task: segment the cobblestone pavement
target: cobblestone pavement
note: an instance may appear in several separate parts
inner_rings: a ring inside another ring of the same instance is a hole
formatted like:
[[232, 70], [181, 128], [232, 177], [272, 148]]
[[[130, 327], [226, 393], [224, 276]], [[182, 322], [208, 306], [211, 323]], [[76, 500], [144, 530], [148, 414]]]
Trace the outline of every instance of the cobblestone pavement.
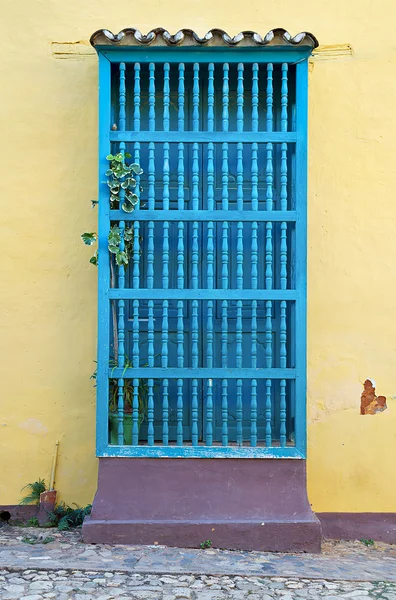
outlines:
[[0, 571], [0, 581], [1, 585], [0, 598], [6, 600], [42, 600], [46, 599], [65, 600], [243, 600], [288, 600], [300, 598], [333, 600], [340, 598], [354, 600], [367, 600], [371, 598], [390, 600], [396, 600], [396, 583], [332, 581], [273, 577], [269, 578], [247, 577], [174, 575], [130, 574], [116, 572], [78, 571], [69, 572], [65, 570], [49, 571], [28, 569], [17, 573], [4, 570]]
[[245, 600], [261, 600], [322, 599], [333, 600], [340, 598], [355, 600], [371, 599], [396, 600], [396, 546], [381, 544], [367, 546], [361, 542], [323, 542], [322, 555], [292, 554], [278, 554], [210, 549], [206, 550], [132, 546], [87, 545], [82, 543], [80, 531], [67, 532], [10, 526], [0, 528], [0, 600], [112, 600]]

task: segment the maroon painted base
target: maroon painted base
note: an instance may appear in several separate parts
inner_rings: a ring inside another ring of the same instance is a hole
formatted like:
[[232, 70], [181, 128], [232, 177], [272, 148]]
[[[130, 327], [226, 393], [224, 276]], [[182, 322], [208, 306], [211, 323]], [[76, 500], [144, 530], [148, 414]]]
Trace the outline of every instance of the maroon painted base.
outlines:
[[345, 540], [370, 539], [392, 544], [396, 544], [396, 513], [318, 513], [317, 515], [322, 524], [323, 538]]
[[289, 459], [190, 459], [100, 458], [99, 463], [99, 481], [91, 515], [83, 524], [83, 541], [90, 543], [159, 544], [182, 547], [199, 547], [201, 542], [210, 539], [214, 547], [251, 550], [320, 552], [321, 524], [313, 513], [307, 499], [305, 461]]

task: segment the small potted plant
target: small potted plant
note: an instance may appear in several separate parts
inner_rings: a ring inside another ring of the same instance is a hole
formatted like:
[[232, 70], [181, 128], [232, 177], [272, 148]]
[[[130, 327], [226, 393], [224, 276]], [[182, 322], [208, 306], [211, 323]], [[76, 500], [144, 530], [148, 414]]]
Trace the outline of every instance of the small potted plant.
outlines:
[[[124, 445], [132, 445], [133, 408], [134, 388], [131, 379], [124, 379], [123, 398], [124, 396], [123, 419]], [[118, 444], [118, 380], [112, 377], [109, 382], [109, 442], [112, 444]], [[147, 415], [148, 383], [146, 379], [140, 379], [138, 389], [138, 430], [145, 420]], [[128, 358], [125, 359], [125, 368], [131, 368], [132, 366]]]

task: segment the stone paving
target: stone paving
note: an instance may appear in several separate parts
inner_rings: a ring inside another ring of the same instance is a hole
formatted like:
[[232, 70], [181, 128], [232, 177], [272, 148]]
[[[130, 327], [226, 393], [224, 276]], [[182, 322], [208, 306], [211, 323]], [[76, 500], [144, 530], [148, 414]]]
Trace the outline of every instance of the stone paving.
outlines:
[[168, 548], [157, 546], [146, 547], [94, 545], [82, 544], [80, 531], [62, 532], [50, 529], [19, 528], [8, 525], [0, 529], [0, 600], [147, 600], [248, 600], [337, 599], [366, 600], [372, 598], [384, 600], [396, 600], [396, 546], [383, 544], [367, 545], [361, 542], [323, 542], [322, 555], [292, 554], [277, 554], [209, 549], [204, 550]]

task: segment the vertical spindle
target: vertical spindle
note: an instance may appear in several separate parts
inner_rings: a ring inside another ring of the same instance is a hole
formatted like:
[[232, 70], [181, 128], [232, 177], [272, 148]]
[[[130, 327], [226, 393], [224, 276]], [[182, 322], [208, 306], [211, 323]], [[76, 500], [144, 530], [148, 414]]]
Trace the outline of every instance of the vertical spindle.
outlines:
[[147, 257], [147, 289], [153, 289], [154, 283], [154, 222], [149, 220], [148, 227], [148, 234]]
[[153, 368], [154, 366], [154, 301], [149, 299], [148, 304], [148, 367]]
[[192, 348], [192, 367], [197, 369], [198, 365], [199, 351], [198, 346], [199, 336], [198, 313], [198, 300], [192, 300], [192, 315], [191, 326]]
[[149, 149], [148, 172], [148, 210], [154, 210], [155, 206], [155, 145], [152, 141], [149, 144]]
[[169, 112], [170, 104], [170, 67], [169, 63], [164, 63], [164, 77], [163, 100], [163, 123], [164, 131], [169, 131], [170, 121], [170, 110]]
[[183, 379], [179, 378], [177, 381], [177, 433], [176, 431], [177, 446], [183, 446]]
[[132, 445], [137, 447], [139, 440], [139, 424], [140, 426], [139, 419], [139, 379], [135, 378], [133, 380], [133, 389], [132, 412]]
[[184, 222], [179, 221], [178, 226], [178, 234], [177, 257], [177, 285], [178, 289], [184, 289]]
[[[137, 195], [138, 199], [135, 208], [138, 209], [140, 208], [141, 186], [140, 187], [141, 176], [135, 173], [134, 177], [136, 181], [136, 186], [134, 192]], [[135, 141], [134, 146], [134, 162], [139, 165], [140, 165], [140, 143]], [[139, 126], [140, 128], [140, 123]]]
[[237, 271], [236, 276], [237, 289], [243, 289], [243, 223], [238, 221], [237, 226]]
[[257, 369], [257, 342], [258, 338], [257, 329], [257, 300], [252, 300], [252, 308], [251, 327], [252, 331], [251, 336], [251, 364], [252, 368]]
[[168, 367], [168, 354], [169, 332], [169, 301], [164, 299], [163, 303], [162, 318], [162, 336], [161, 359], [161, 365], [164, 369]]
[[258, 144], [253, 142], [252, 147], [252, 153], [251, 176], [251, 192], [252, 210], [257, 212], [258, 208]]
[[243, 359], [242, 348], [243, 348], [242, 343], [243, 339], [242, 326], [242, 311], [243, 305], [242, 300], [237, 300], [237, 307], [236, 330], [236, 368], [242, 368]]
[[178, 210], [184, 210], [184, 145], [181, 141], [178, 145]]
[[177, 301], [177, 364], [178, 368], [183, 368], [184, 364], [184, 323], [183, 308], [184, 304], [182, 300]]
[[222, 327], [221, 344], [222, 364], [222, 368], [227, 368], [228, 360], [228, 301], [224, 300], [222, 302]]
[[266, 289], [271, 290], [273, 286], [273, 267], [272, 269], [273, 261], [273, 251], [272, 228], [272, 223], [267, 221], [266, 226], [266, 245], [265, 249], [266, 253], [265, 255], [266, 261], [266, 268], [265, 272], [266, 284]]
[[268, 62], [267, 69], [267, 90], [266, 105], [267, 111], [266, 116], [267, 132], [272, 132], [273, 128], [273, 64]]
[[139, 306], [139, 300], [134, 299], [133, 304], [133, 322], [132, 324], [133, 328], [132, 337], [133, 341], [133, 345], [132, 364], [133, 368], [138, 368], [139, 366]]
[[163, 245], [162, 260], [163, 264], [162, 277], [162, 285], [163, 289], [168, 289], [169, 285], [169, 222], [165, 221], [163, 224]]
[[207, 386], [206, 409], [206, 446], [212, 446], [213, 442], [213, 380], [209, 378]]
[[236, 440], [237, 446], [243, 446], [243, 411], [242, 388], [242, 380], [238, 378], [237, 382], [236, 403]]
[[133, 226], [134, 231], [133, 238], [133, 288], [138, 289], [140, 285], [140, 241], [140, 226], [139, 221], [134, 221]]
[[272, 443], [272, 423], [271, 425], [272, 417], [272, 408], [271, 385], [271, 380], [267, 378], [266, 383], [266, 392], [265, 415], [265, 438], [267, 447], [271, 447]]
[[222, 379], [222, 402], [221, 406], [222, 416], [222, 446], [228, 446], [228, 379]]
[[229, 64], [224, 62], [223, 69], [223, 80], [222, 111], [222, 130], [227, 133], [229, 126]]
[[252, 378], [251, 385], [251, 428], [250, 443], [252, 447], [257, 447], [257, 380]]
[[208, 68], [208, 114], [207, 118], [208, 124], [208, 131], [213, 133], [214, 129], [214, 63], [209, 63]]
[[199, 63], [194, 63], [193, 68], [193, 131], [195, 132], [199, 131]]
[[162, 410], [162, 420], [163, 424], [162, 429], [162, 441], [164, 446], [167, 446], [169, 442], [169, 400], [168, 383], [168, 379], [163, 379]]
[[152, 378], [148, 378], [148, 407], [147, 411], [148, 429], [148, 446], [154, 446], [154, 381]]
[[280, 306], [280, 368], [282, 369], [286, 368], [287, 364], [287, 349], [286, 345], [287, 341], [287, 324], [286, 315], [287, 305], [286, 301], [281, 301]]
[[178, 95], [178, 131], [184, 131], [184, 115], [185, 93], [185, 87], [184, 80], [185, 66], [182, 62], [179, 65], [179, 72]]
[[257, 63], [252, 64], [252, 132], [258, 132], [259, 118], [258, 108], [259, 100], [259, 67]]
[[257, 289], [258, 285], [258, 270], [257, 266], [258, 262], [258, 223], [253, 221], [252, 226], [252, 230], [251, 253], [251, 283], [252, 289]]
[[213, 343], [214, 339], [213, 326], [213, 301], [208, 301], [207, 312], [207, 368], [213, 368]]
[[140, 77], [140, 72], [141, 68], [140, 63], [135, 63], [134, 68], [135, 73], [134, 86], [134, 131], [139, 133], [140, 129], [140, 106], [141, 100]]
[[287, 223], [282, 221], [281, 226], [281, 232], [280, 255], [280, 282], [282, 291], [287, 289]]
[[191, 408], [192, 424], [192, 446], [198, 446], [198, 381], [195, 377], [192, 381], [192, 404]]
[[271, 369], [272, 365], [272, 301], [266, 301], [266, 318], [265, 322], [266, 330], [266, 347], [265, 345], [266, 351], [266, 367]]
[[244, 63], [239, 63], [237, 67], [237, 132], [243, 132], [244, 112]]
[[243, 169], [243, 145], [240, 141], [237, 145], [237, 209], [242, 212], [243, 208], [243, 195], [244, 197], [243, 188], [243, 182], [244, 178]]
[[199, 273], [199, 256], [198, 233], [198, 222], [194, 221], [193, 223], [192, 242], [192, 251], [191, 255], [192, 263], [192, 272], [191, 283], [192, 289], [198, 289]]
[[280, 446], [285, 448], [286, 444], [286, 380], [281, 378], [280, 383]]
[[168, 142], [165, 142], [163, 146], [163, 210], [169, 210], [169, 204], [170, 192], [169, 188], [170, 182], [170, 164], [169, 159], [170, 161], [169, 155], [170, 147]]
[[149, 131], [155, 131], [155, 63], [150, 63], [149, 66]]

